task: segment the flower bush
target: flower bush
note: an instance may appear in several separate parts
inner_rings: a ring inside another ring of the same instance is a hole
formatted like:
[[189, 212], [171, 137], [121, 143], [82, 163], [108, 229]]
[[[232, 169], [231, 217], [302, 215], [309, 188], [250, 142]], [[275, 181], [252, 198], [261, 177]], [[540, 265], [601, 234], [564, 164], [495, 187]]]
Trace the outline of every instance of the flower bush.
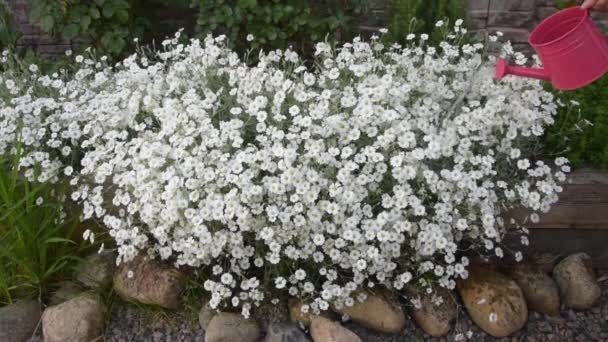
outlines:
[[[428, 35], [408, 36], [408, 45], [385, 47], [377, 37], [368, 43], [357, 39], [336, 49], [323, 42], [316, 45], [314, 66], [306, 64], [291, 50], [260, 53], [257, 64], [249, 65], [226, 46], [224, 37], [193, 40], [187, 45], [178, 44], [179, 33], [154, 55], [142, 50], [111, 67], [104, 58], [75, 57], [75, 71], [40, 76], [35, 66], [18, 77], [10, 67], [1, 75], [0, 150], [10, 150], [18, 139], [28, 151], [21, 164], [25, 175], [43, 182], [69, 176], [74, 189], [71, 199], [83, 203], [82, 219], [96, 218], [103, 222], [118, 245], [119, 262], [129, 261], [142, 251], [172, 262], [178, 267], [188, 265], [206, 273], [205, 289], [211, 293], [211, 307], [240, 307], [246, 316], [254, 304], [285, 294], [305, 298], [313, 311], [353, 304], [359, 288], [379, 285], [398, 290], [411, 286], [426, 287], [436, 284], [453, 289], [456, 279], [466, 277], [469, 260], [458, 252], [465, 247], [485, 249], [501, 258], [505, 253], [501, 243], [507, 231], [522, 233], [522, 243], [527, 243], [523, 222], [506, 222], [500, 214], [509, 208], [522, 207], [532, 210], [532, 221], [556, 202], [568, 168], [567, 159], [555, 159], [556, 167], [530, 159], [537, 139], [552, 122], [558, 104], [538, 81], [512, 77], [497, 84], [493, 79], [493, 59], [484, 57], [484, 44], [461, 44], [461, 20], [438, 46], [427, 46]], [[514, 53], [507, 43], [503, 53]]]

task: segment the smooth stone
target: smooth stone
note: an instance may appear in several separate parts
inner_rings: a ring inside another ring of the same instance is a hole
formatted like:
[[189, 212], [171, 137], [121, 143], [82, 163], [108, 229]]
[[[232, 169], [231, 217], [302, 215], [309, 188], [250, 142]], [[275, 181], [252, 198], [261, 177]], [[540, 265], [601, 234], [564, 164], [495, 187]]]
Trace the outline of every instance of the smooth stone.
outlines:
[[213, 309], [212, 309], [208, 303], [207, 301], [200, 310], [198, 315], [199, 323], [202, 329], [206, 330], [209, 324], [212, 319], [217, 313], [218, 312]]
[[[386, 333], [397, 333], [401, 332], [405, 329], [406, 321], [405, 315], [400, 305], [388, 300], [387, 298], [378, 294], [373, 294], [368, 291], [360, 291], [367, 295], [367, 299], [362, 302], [355, 300], [355, 304], [350, 307], [345, 306], [340, 308], [333, 308], [336, 312], [342, 315], [348, 315], [354, 322], [367, 328]], [[355, 298], [359, 295], [356, 293]]]
[[457, 281], [457, 289], [472, 320], [485, 332], [496, 337], [506, 337], [521, 329], [527, 321], [528, 315], [528, 310], [524, 295], [521, 289], [515, 281], [496, 271], [490, 267], [472, 264], [469, 268], [469, 278]]
[[529, 309], [541, 313], [553, 316], [558, 316], [560, 311], [560, 299], [558, 286], [551, 277], [533, 264], [528, 262], [524, 262], [511, 266], [508, 274], [515, 280], [522, 290], [526, 299]]
[[214, 316], [209, 323], [205, 332], [205, 342], [256, 342], [260, 339], [261, 335], [260, 329], [255, 321], [251, 319], [245, 319], [242, 315], [233, 313], [225, 313], [221, 312]]
[[553, 276], [560, 290], [562, 296], [562, 300], [567, 307], [580, 310], [588, 309], [599, 302], [601, 291], [596, 278], [591, 257], [584, 253], [577, 253], [569, 256], [557, 264], [553, 271]]
[[[145, 304], [156, 305], [169, 309], [178, 309], [180, 302], [180, 294], [184, 290], [186, 277], [176, 269], [155, 259], [151, 259], [145, 255], [140, 255], [130, 262], [121, 264], [114, 276], [114, 289], [122, 298], [128, 301], [133, 301]], [[133, 271], [133, 276], [129, 278], [129, 271]]]
[[114, 272], [116, 268], [115, 264], [116, 256], [112, 251], [105, 251], [103, 252], [89, 255], [78, 268], [76, 272], [76, 280], [86, 287], [91, 289], [100, 288], [104, 288], [112, 284]]
[[310, 339], [308, 337], [296, 324], [284, 322], [285, 323], [271, 323], [269, 324], [264, 342], [310, 342]]
[[49, 307], [45, 310], [42, 316], [42, 322], [44, 342], [88, 342], [98, 340], [103, 332], [104, 318], [105, 309], [98, 296], [90, 295], [82, 295], [57, 305]]
[[338, 323], [321, 316], [314, 316], [310, 325], [310, 333], [314, 342], [361, 342], [361, 339], [356, 334], [342, 326]]
[[5, 341], [24, 342], [28, 340], [33, 336], [38, 325], [42, 314], [40, 303], [32, 300], [28, 300], [15, 303], [0, 307], [0, 341]]
[[[424, 292], [418, 295], [420, 299], [421, 308], [413, 308], [411, 312], [413, 318], [417, 325], [427, 334], [434, 337], [438, 337], [446, 335], [450, 331], [451, 327], [457, 316], [457, 304], [455, 301], [454, 293], [443, 288], [436, 288], [434, 292], [430, 294]], [[436, 297], [441, 298], [441, 303], [436, 306]]]

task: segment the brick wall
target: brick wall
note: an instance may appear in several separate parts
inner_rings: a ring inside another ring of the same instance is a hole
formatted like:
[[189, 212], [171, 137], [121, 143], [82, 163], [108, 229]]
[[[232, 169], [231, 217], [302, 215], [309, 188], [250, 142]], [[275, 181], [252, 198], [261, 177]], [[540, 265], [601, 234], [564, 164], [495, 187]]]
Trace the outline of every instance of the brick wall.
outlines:
[[[557, 11], [555, 6], [556, 0], [461, 0], [468, 2], [468, 26], [473, 30], [502, 31], [512, 42], [517, 49], [529, 50], [527, 39], [530, 32], [542, 19]], [[45, 56], [55, 56], [70, 48], [77, 42], [60, 40], [40, 34], [40, 30], [29, 22], [27, 12], [27, 0], [5, 0], [13, 10], [16, 21], [23, 35], [19, 42], [20, 46], [32, 47]], [[368, 12], [357, 21], [362, 33], [367, 33], [386, 26], [390, 0], [369, 0], [370, 4]], [[158, 10], [165, 24], [162, 29], [156, 29], [157, 35], [161, 36], [180, 27], [192, 27], [195, 14], [190, 10], [178, 10], [167, 8]], [[608, 27], [608, 15], [595, 15], [602, 26]]]

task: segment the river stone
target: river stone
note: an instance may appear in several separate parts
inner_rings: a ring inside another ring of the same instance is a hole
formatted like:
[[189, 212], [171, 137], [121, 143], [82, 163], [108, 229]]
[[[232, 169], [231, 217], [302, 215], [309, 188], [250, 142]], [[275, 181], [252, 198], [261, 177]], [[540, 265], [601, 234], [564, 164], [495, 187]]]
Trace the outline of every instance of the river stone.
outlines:
[[553, 316], [559, 316], [560, 304], [559, 290], [554, 280], [548, 275], [531, 263], [527, 262], [523, 262], [512, 266], [509, 272], [510, 276], [515, 280], [522, 290], [526, 299], [529, 309], [541, 313]]
[[525, 299], [522, 291], [515, 281], [488, 267], [473, 264], [469, 269], [469, 278], [457, 282], [458, 291], [471, 318], [482, 330], [495, 337], [505, 337], [521, 329], [526, 323], [528, 316], [528, 311]]
[[420, 307], [412, 309], [411, 313], [414, 320], [421, 329], [427, 334], [434, 337], [438, 337], [446, 335], [450, 330], [451, 326], [457, 315], [457, 305], [454, 298], [455, 294], [443, 288], [436, 288], [434, 292], [430, 294], [424, 292], [412, 297], [420, 297]]
[[336, 322], [320, 316], [316, 316], [312, 318], [310, 326], [310, 333], [314, 342], [361, 342], [361, 339], [354, 333]]
[[225, 313], [221, 312], [214, 316], [209, 323], [205, 332], [205, 342], [258, 342], [261, 336], [260, 330], [256, 322], [251, 319], [245, 319], [242, 315], [233, 313]]
[[[140, 255], [130, 262], [121, 264], [114, 276], [114, 289], [124, 300], [139, 302], [145, 304], [157, 305], [169, 309], [177, 309], [179, 306], [181, 293], [185, 287], [185, 276], [176, 269], [155, 259], [151, 259], [146, 256]], [[130, 270], [133, 277], [129, 278]]]
[[200, 310], [198, 315], [200, 327], [204, 330], [206, 330], [209, 324], [209, 323], [212, 319], [217, 313], [218, 312], [211, 308], [208, 302], [206, 302]]
[[7, 305], [0, 308], [0, 341], [5, 341], [24, 342], [30, 339], [34, 334], [41, 317], [41, 309], [40, 304], [36, 301], [30, 300], [28, 301], [22, 301]]
[[91, 289], [98, 288], [104, 288], [110, 285], [112, 282], [115, 269], [115, 263], [116, 257], [114, 253], [110, 251], [104, 251], [101, 253], [90, 254], [79, 267], [76, 272], [76, 280], [86, 287]]
[[577, 253], [569, 256], [556, 265], [553, 271], [553, 275], [561, 292], [563, 302], [569, 308], [582, 310], [590, 308], [597, 303], [601, 295], [601, 290], [598, 284], [593, 268], [592, 260], [590, 256], [584, 253]]
[[398, 301], [392, 301], [379, 294], [373, 294], [368, 291], [361, 291], [354, 296], [356, 297], [363, 292], [368, 298], [362, 302], [355, 300], [355, 304], [350, 307], [346, 306], [339, 308], [335, 308], [336, 312], [342, 315], [348, 315], [354, 322], [367, 328], [386, 333], [397, 333], [402, 332], [405, 328], [406, 321], [405, 316]]
[[310, 342], [310, 340], [298, 326], [293, 323], [283, 322], [285, 323], [270, 323], [268, 327], [266, 336], [263, 342]]
[[101, 335], [103, 331], [104, 317], [105, 309], [98, 296], [90, 295], [81, 295], [57, 305], [49, 307], [45, 310], [42, 316], [42, 322], [44, 342], [88, 342], [97, 340]]

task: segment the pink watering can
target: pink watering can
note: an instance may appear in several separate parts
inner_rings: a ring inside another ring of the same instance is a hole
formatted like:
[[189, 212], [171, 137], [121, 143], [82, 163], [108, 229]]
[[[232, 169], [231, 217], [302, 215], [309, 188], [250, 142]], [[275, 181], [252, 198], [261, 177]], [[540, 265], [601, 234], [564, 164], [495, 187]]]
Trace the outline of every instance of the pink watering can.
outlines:
[[571, 90], [585, 86], [600, 78], [608, 69], [608, 41], [596, 26], [587, 11], [578, 7], [572, 7], [560, 11], [542, 21], [534, 30], [529, 37], [529, 42], [536, 51], [545, 68], [529, 68], [509, 65], [504, 59], [499, 59], [496, 68], [496, 79], [500, 80], [507, 75], [514, 75], [550, 81], [555, 88], [562, 90]]

